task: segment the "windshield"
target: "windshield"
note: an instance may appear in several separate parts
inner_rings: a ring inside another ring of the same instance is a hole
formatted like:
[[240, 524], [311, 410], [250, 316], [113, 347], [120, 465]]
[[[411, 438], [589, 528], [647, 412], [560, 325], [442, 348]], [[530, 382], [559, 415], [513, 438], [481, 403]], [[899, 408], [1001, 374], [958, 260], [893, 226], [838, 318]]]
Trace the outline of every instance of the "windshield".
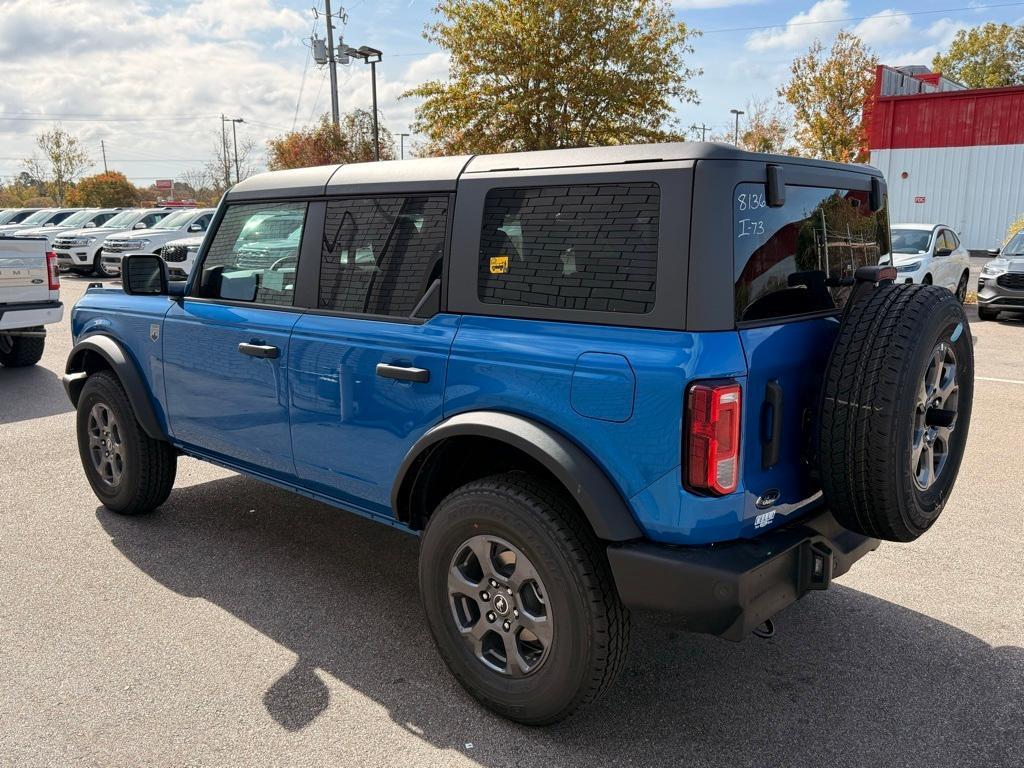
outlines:
[[186, 226], [196, 213], [195, 209], [189, 209], [174, 213], [169, 215], [153, 226], [154, 229], [178, 229]]
[[893, 228], [891, 234], [892, 252], [903, 254], [915, 254], [927, 252], [931, 234], [931, 230], [908, 229]]
[[36, 224], [42, 224], [49, 220], [56, 212], [56, 209], [43, 209], [22, 220], [21, 224], [26, 228]]
[[69, 216], [60, 223], [61, 226], [73, 227], [80, 224], [85, 224], [97, 215], [97, 211], [91, 210], [83, 210]]
[[102, 226], [111, 228], [126, 227], [131, 226], [141, 215], [141, 211], [137, 210], [128, 210], [118, 213], [107, 221]]
[[1002, 252], [1002, 256], [1017, 256], [1024, 255], [1024, 231], [1018, 233], [1007, 243]]

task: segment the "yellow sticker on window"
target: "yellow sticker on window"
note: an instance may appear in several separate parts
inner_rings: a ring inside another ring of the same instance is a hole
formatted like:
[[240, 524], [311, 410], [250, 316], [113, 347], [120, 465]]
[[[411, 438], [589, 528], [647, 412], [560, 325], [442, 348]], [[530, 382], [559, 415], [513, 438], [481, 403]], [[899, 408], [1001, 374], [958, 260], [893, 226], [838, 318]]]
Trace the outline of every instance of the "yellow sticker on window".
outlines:
[[509, 257], [506, 255], [497, 256], [491, 257], [489, 265], [491, 274], [504, 274], [508, 272], [509, 264]]

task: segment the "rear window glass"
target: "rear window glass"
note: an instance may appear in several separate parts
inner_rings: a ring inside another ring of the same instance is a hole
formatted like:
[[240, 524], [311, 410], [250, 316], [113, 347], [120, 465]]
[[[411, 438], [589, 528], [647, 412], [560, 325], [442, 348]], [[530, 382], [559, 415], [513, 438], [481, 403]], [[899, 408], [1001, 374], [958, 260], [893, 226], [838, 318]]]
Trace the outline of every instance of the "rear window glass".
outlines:
[[882, 256], [890, 253], [887, 211], [871, 212], [868, 192], [829, 188], [786, 186], [786, 205], [776, 208], [767, 207], [765, 184], [745, 183], [737, 186], [734, 197], [735, 308], [737, 321], [756, 321], [818, 313], [842, 308], [851, 291], [854, 273], [861, 266], [879, 264]]
[[568, 185], [490, 190], [485, 200], [478, 279], [479, 299], [485, 303], [591, 311], [643, 314], [654, 308], [658, 244], [660, 190], [656, 183], [626, 183], [622, 184]]

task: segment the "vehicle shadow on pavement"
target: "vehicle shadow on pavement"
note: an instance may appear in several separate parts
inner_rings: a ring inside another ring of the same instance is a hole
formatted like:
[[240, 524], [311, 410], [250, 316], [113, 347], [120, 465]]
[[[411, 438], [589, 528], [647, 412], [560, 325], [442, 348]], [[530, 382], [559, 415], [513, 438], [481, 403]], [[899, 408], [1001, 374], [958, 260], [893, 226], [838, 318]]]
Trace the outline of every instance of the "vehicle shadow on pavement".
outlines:
[[1024, 754], [1024, 648], [991, 646], [966, 632], [900, 606], [837, 584], [826, 592], [812, 594], [780, 616], [778, 636], [768, 641], [753, 639], [738, 644], [677, 631], [656, 617], [636, 616], [631, 652], [623, 676], [603, 700], [573, 719], [548, 729], [523, 728], [486, 713], [452, 680], [432, 645], [418, 600], [416, 538], [240, 476], [177, 489], [159, 512], [139, 518], [120, 517], [101, 507], [96, 516], [116, 547], [146, 574], [180, 595], [203, 598], [235, 616], [298, 656], [295, 667], [278, 680], [268, 680], [263, 702], [269, 716], [290, 732], [300, 732], [332, 705], [318, 669], [385, 706], [394, 721], [440, 749], [457, 750], [484, 766], [527, 765], [793, 765], [1010, 766]]
[[46, 417], [69, 412], [73, 409], [57, 374], [40, 365], [21, 368], [7, 368], [0, 365], [0, 425]]

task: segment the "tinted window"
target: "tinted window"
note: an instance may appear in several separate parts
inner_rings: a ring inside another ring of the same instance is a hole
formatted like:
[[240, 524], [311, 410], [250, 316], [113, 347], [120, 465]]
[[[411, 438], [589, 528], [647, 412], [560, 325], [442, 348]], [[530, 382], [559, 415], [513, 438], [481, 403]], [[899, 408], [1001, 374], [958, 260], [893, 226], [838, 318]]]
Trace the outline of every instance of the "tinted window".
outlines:
[[336, 199], [328, 202], [319, 285], [319, 308], [344, 312], [403, 317], [409, 317], [431, 284], [441, 276], [447, 221], [448, 195], [419, 195]]
[[[307, 203], [297, 203], [258, 203], [233, 205], [228, 208], [215, 234], [203, 264], [199, 290], [199, 296], [286, 306], [292, 305], [300, 242]], [[263, 218], [269, 215], [286, 215], [292, 218], [293, 226], [289, 232], [273, 231], [260, 238], [244, 238], [242, 234], [254, 219]]]
[[655, 298], [660, 196], [657, 183], [630, 183], [497, 189], [487, 193], [483, 218], [478, 279], [479, 298], [485, 303], [641, 314], [653, 310]]
[[885, 209], [874, 214], [870, 209], [868, 192], [823, 188], [787, 186], [785, 206], [775, 208], [767, 207], [764, 184], [741, 184], [736, 187], [734, 206], [735, 311], [738, 321], [754, 321], [834, 310], [843, 306], [850, 292], [854, 273], [858, 267], [878, 264], [882, 255], [889, 253], [889, 232]]

